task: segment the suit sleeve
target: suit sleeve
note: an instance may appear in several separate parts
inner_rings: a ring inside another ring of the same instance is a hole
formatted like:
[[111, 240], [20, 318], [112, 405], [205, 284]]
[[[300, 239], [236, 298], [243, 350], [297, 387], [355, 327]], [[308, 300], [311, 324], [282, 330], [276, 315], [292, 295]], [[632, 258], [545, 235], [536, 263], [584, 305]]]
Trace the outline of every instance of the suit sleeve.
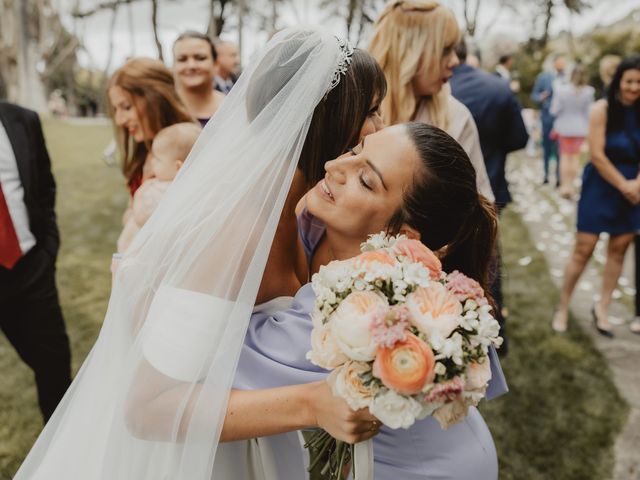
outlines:
[[521, 106], [515, 95], [509, 92], [507, 107], [507, 120], [506, 151], [507, 153], [518, 150], [525, 147], [528, 141], [529, 136], [522, 115]]
[[57, 255], [60, 243], [55, 211], [56, 184], [52, 173], [50, 158], [47, 150], [40, 120], [36, 113], [32, 111], [32, 117], [30, 121], [30, 140], [35, 153], [36, 164], [38, 180], [38, 189], [37, 193], [38, 201], [43, 213], [43, 220], [45, 223], [43, 230], [45, 233], [42, 246], [54, 259]]
[[540, 94], [545, 91], [544, 84], [544, 75], [538, 75], [535, 82], [531, 95], [531, 99], [540, 106], [543, 101]]

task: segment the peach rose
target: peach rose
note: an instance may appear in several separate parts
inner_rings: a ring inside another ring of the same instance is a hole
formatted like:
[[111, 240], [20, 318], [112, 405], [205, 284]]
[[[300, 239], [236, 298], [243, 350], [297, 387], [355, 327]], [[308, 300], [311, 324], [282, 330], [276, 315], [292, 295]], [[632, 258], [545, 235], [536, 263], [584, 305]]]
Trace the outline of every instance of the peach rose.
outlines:
[[349, 361], [331, 372], [329, 381], [332, 385], [334, 394], [339, 397], [344, 399], [352, 409], [358, 410], [369, 406], [379, 389], [375, 382], [370, 382], [366, 385], [363, 377], [372, 372], [369, 363]]
[[484, 393], [491, 378], [491, 367], [489, 358], [484, 358], [483, 363], [473, 362], [469, 363], [466, 369], [466, 374], [465, 391], [480, 392]]
[[408, 333], [405, 340], [397, 343], [391, 348], [380, 347], [373, 365], [373, 374], [378, 378], [389, 388], [405, 395], [413, 395], [419, 393], [425, 385], [433, 381], [434, 375], [435, 359], [432, 351], [427, 344], [411, 333]]
[[393, 246], [393, 251], [398, 255], [404, 256], [413, 262], [417, 262], [421, 263], [430, 271], [430, 275], [433, 280], [439, 278], [442, 271], [442, 266], [441, 262], [431, 250], [418, 240], [410, 239], [399, 239]]
[[387, 252], [383, 250], [376, 250], [364, 252], [354, 258], [356, 266], [361, 267], [363, 266], [366, 267], [370, 266], [372, 263], [377, 262], [384, 265], [388, 265], [392, 266], [397, 263], [396, 259]]
[[468, 414], [469, 404], [468, 402], [461, 398], [452, 402], [447, 403], [434, 411], [433, 416], [439, 423], [441, 428], [445, 430], [450, 426], [460, 422], [466, 418]]
[[340, 348], [350, 359], [360, 361], [372, 361], [375, 357], [377, 346], [373, 338], [370, 326], [375, 315], [385, 314], [389, 308], [386, 299], [370, 291], [356, 291], [349, 294], [338, 306], [329, 319], [332, 334]]
[[440, 283], [433, 282], [427, 287], [420, 287], [406, 297], [406, 305], [409, 311], [411, 323], [424, 333], [430, 337], [435, 333], [440, 333], [445, 339], [459, 326], [460, 316], [463, 310], [463, 306], [452, 293]]
[[339, 366], [348, 361], [348, 357], [341, 350], [331, 332], [329, 325], [323, 325], [321, 324], [313, 328], [311, 335], [311, 345], [312, 349], [307, 353], [306, 358], [314, 364], [323, 368], [330, 370]]

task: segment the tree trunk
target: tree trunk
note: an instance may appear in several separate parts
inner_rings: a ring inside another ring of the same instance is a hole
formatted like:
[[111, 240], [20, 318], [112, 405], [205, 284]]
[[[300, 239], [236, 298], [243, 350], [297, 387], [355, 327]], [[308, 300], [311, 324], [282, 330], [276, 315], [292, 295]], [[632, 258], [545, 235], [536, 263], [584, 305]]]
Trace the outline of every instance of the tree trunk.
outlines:
[[160, 60], [164, 61], [163, 50], [162, 45], [159, 39], [158, 30], [158, 23], [157, 19], [158, 15], [158, 0], [152, 0], [152, 24], [155, 44], [158, 52], [158, 56]]
[[545, 9], [545, 18], [544, 29], [540, 44], [540, 48], [543, 49], [545, 48], [548, 42], [549, 32], [549, 28], [550, 22], [552, 18], [553, 0], [546, 0]]
[[47, 106], [45, 88], [38, 70], [38, 65], [42, 59], [39, 50], [38, 30], [40, 29], [38, 14], [42, 6], [31, 1], [24, 0], [20, 2], [14, 2], [16, 46], [17, 85], [12, 89], [14, 97], [9, 99], [23, 106], [34, 110], [40, 113], [47, 113]]

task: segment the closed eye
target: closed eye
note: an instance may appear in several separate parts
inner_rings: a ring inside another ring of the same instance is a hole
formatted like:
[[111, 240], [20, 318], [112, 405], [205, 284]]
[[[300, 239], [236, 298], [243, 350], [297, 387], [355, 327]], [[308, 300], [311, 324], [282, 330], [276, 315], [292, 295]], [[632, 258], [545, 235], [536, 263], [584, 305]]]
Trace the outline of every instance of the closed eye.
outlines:
[[369, 190], [373, 190], [371, 186], [366, 183], [363, 176], [361, 174], [360, 177], [359, 177], [361, 185], [365, 188]]

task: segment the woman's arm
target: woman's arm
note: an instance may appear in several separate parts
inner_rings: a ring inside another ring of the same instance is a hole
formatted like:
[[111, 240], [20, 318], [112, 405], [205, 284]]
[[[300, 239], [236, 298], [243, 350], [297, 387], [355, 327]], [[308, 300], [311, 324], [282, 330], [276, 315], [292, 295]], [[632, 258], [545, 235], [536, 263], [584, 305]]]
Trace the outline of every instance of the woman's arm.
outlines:
[[605, 180], [621, 192], [630, 203], [635, 204], [640, 203], [640, 193], [639, 184], [637, 179], [627, 180], [607, 157], [604, 150], [605, 144], [607, 117], [607, 105], [606, 101], [602, 100], [595, 103], [591, 111], [589, 123], [588, 142], [591, 154], [591, 160], [594, 166]]
[[[331, 388], [325, 380], [310, 383], [260, 390], [231, 390], [221, 436], [221, 443], [283, 433], [306, 428], [322, 428], [338, 439], [351, 443], [357, 443], [372, 437], [377, 433], [377, 428], [372, 429], [372, 422], [377, 419], [366, 409], [354, 411], [340, 398], [333, 395]], [[142, 363], [126, 405], [125, 418], [128, 429], [136, 437], [148, 440], [183, 441], [189, 427], [191, 435], [198, 435], [192, 423], [204, 424], [202, 435], [211, 434], [207, 429], [211, 422], [192, 422], [193, 411], [196, 405], [208, 402], [207, 397], [211, 394], [211, 403], [215, 402], [216, 395], [207, 387], [172, 380], [161, 374], [146, 362]]]
[[325, 380], [311, 383], [259, 390], [233, 390], [230, 397], [221, 438], [222, 442], [232, 441], [277, 434], [308, 428], [322, 428], [338, 439], [351, 443], [357, 443], [372, 437], [377, 433], [377, 429], [371, 430], [372, 422], [377, 419], [366, 409], [355, 411], [350, 408], [344, 400], [334, 396], [329, 385]]
[[255, 303], [260, 304], [280, 296], [293, 296], [302, 285], [299, 272], [297, 274], [298, 236], [296, 211], [296, 206], [307, 190], [301, 171], [297, 170], [287, 197], [274, 238]]

